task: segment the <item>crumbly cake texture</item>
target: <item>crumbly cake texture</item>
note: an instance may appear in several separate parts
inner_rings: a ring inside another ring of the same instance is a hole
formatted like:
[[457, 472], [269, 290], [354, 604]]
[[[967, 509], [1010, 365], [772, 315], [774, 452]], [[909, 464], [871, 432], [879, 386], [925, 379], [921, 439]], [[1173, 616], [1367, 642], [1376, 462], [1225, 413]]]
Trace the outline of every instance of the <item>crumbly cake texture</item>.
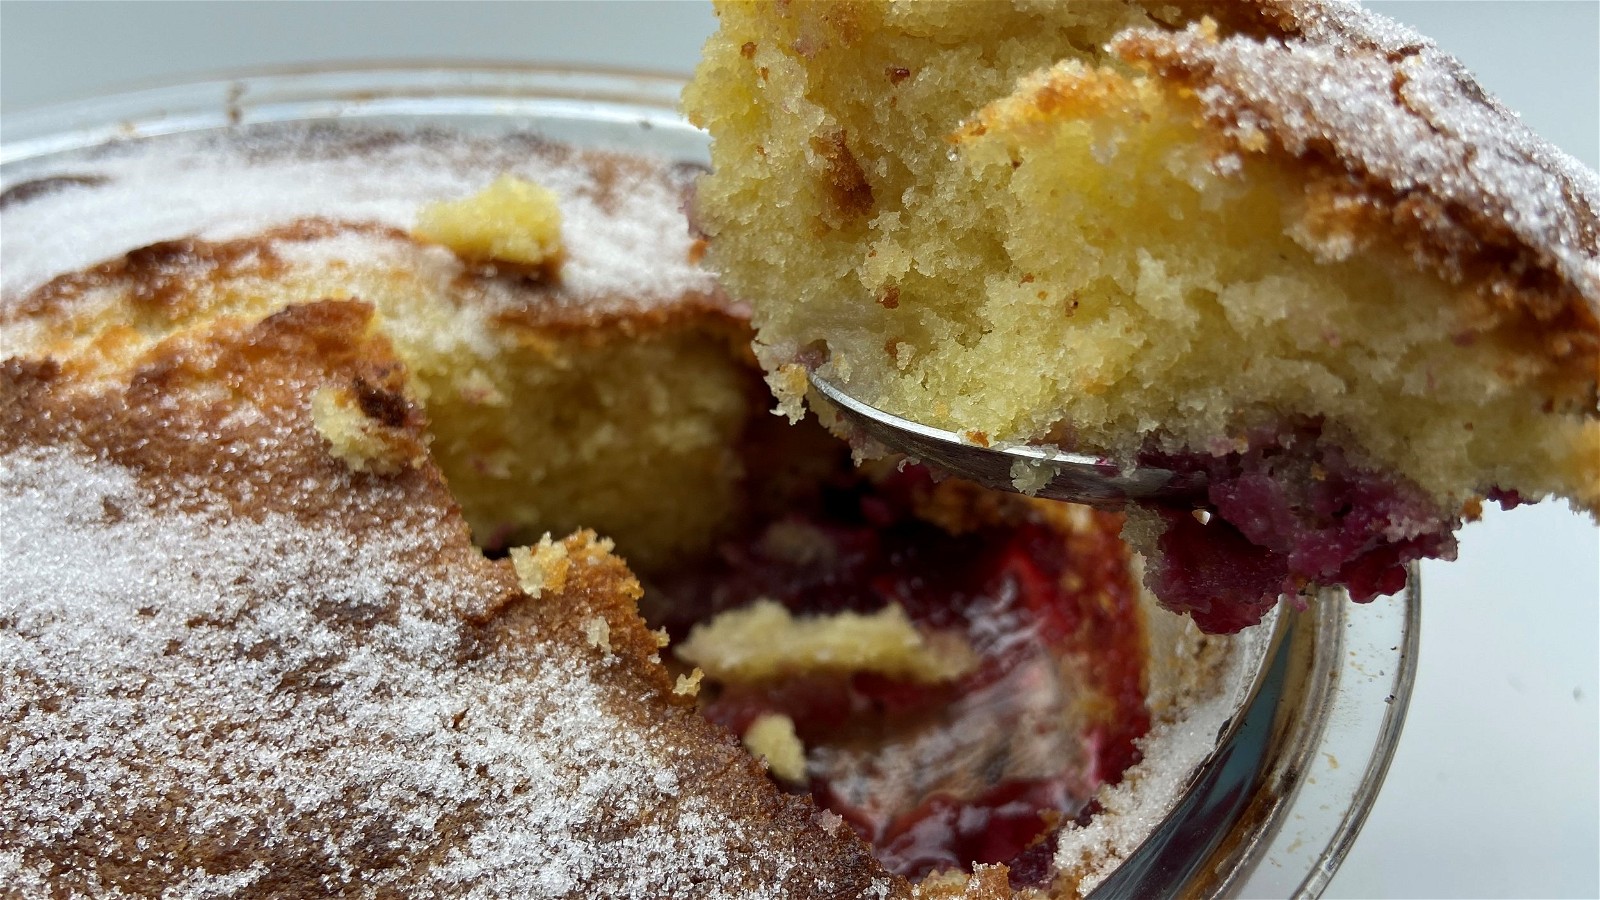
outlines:
[[[1539, 139], [1427, 39], [1351, 5], [1315, 3], [1072, 4], [728, 3], [685, 105], [712, 132], [714, 172], [700, 181], [694, 210], [727, 286], [754, 304], [758, 354], [785, 408], [797, 411], [806, 367], [819, 367], [859, 399], [904, 416], [993, 441], [1056, 440], [1128, 463], [1153, 457], [1205, 469], [1224, 482], [1252, 464], [1277, 484], [1335, 469], [1333, 477], [1398, 498], [1368, 522], [1329, 525], [1318, 541], [1381, 533], [1385, 560], [1454, 553], [1449, 531], [1485, 496], [1564, 497], [1591, 514], [1600, 509], [1600, 433], [1595, 394], [1600, 367], [1600, 189], [1594, 174]], [[1322, 565], [1303, 552], [1262, 596], [1315, 583], [1350, 583], [1358, 598], [1394, 585], [1372, 574], [1380, 564]], [[1156, 551], [1158, 525], [1130, 533]], [[1298, 459], [1277, 473], [1261, 454]], [[1255, 531], [1292, 532], [1281, 520]], [[1236, 518], [1272, 518], [1258, 506]], [[1301, 497], [1295, 517], [1318, 501]]]
[[[732, 337], [745, 326], [689, 258], [676, 174], [651, 163], [522, 141], [311, 130], [107, 148], [6, 190], [5, 295], [0, 324], [0, 542], [0, 706], [5, 712], [0, 883], [30, 893], [323, 896], [345, 890], [483, 896], [887, 896], [905, 893], [850, 831], [773, 788], [759, 765], [680, 698], [635, 607], [640, 585], [589, 530], [492, 563], [474, 545], [455, 493], [495, 524], [494, 493], [530, 493], [546, 505], [535, 524], [561, 529], [561, 514], [594, 523], [609, 508], [666, 501], [671, 528], [632, 529], [640, 554], [672, 552], [697, 513], [722, 515], [738, 473], [722, 466], [748, 406], [750, 376]], [[499, 171], [521, 171], [559, 194], [576, 247], [564, 254], [561, 281], [498, 278], [404, 232], [424, 202], [466, 195]], [[521, 451], [547, 468], [530, 483], [476, 476], [483, 448]], [[669, 484], [629, 489], [617, 459], [666, 465]], [[555, 420], [533, 421], [506, 409], [511, 395]], [[431, 417], [453, 416], [453, 444]]]
[[[735, 744], [674, 699], [656, 639], [633, 610], [639, 584], [591, 532], [566, 538], [562, 586], [531, 601], [508, 561], [489, 561], [474, 546], [437, 470], [425, 462], [387, 475], [354, 471], [329, 453], [303, 400], [320, 384], [363, 382], [387, 393], [420, 440], [421, 419], [400, 392], [402, 370], [362, 302], [327, 301], [297, 306], [252, 324], [225, 323], [161, 341], [119, 380], [78, 378], [51, 362], [9, 360], [0, 371], [0, 476], [5, 566], [0, 568], [0, 700], [7, 737], [0, 752], [0, 881], [28, 895], [59, 891], [187, 896], [322, 896], [350, 891], [462, 896], [888, 896], [899, 892], [853, 835], [817, 826], [814, 807], [772, 790], [762, 770]], [[598, 617], [609, 626], [609, 654], [586, 642], [583, 624]]]
[[758, 599], [751, 605], [724, 612], [702, 624], [674, 648], [674, 654], [720, 682], [756, 683], [773, 680], [785, 675], [830, 672], [847, 674], [870, 673], [926, 683], [954, 680], [978, 665], [971, 648], [957, 635], [926, 634], [913, 624], [901, 606], [892, 603], [869, 615], [849, 611], [813, 616], [795, 616], [774, 600]]
[[[680, 211], [684, 174], [656, 162], [517, 139], [499, 142], [438, 134], [411, 135], [287, 130], [219, 138], [178, 138], [168, 153], [114, 147], [68, 165], [102, 179], [6, 206], [4, 248], [6, 303], [0, 310], [0, 355], [55, 356], [75, 372], [116, 371], [159, 336], [230, 318], [257, 319], [290, 305], [323, 298], [356, 298], [376, 305], [377, 321], [411, 374], [407, 391], [429, 408], [429, 446], [481, 544], [503, 547], [587, 527], [617, 539], [630, 563], [646, 570], [703, 547], [735, 505], [742, 475], [735, 453], [752, 394], [761, 389], [746, 365], [748, 333], [739, 311], [689, 259], [695, 248]], [[533, 278], [501, 274], [492, 261], [462, 256], [406, 233], [429, 203], [472, 196], [504, 170], [558, 198], [566, 241], [558, 269]], [[331, 441], [343, 440], [348, 460], [381, 449], [382, 421], [334, 413], [360, 409], [357, 391], [318, 402]], [[153, 245], [136, 242], [153, 234], [177, 238]], [[154, 204], [151, 185], [171, 185]]]
[[418, 215], [417, 233], [424, 238], [442, 243], [464, 260], [489, 265], [516, 265], [536, 273], [552, 275], [558, 273], [561, 253], [559, 200], [554, 193], [534, 183], [504, 174], [478, 194], [462, 200], [440, 201], [424, 207]]

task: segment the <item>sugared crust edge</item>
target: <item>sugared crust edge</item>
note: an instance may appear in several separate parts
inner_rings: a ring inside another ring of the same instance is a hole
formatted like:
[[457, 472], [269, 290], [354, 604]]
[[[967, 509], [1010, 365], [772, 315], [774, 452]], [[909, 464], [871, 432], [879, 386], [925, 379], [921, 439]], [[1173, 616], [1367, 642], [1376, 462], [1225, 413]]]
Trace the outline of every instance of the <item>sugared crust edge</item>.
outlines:
[[[1412, 31], [1349, 4], [1261, 4], [1263, 35], [1227, 34], [1206, 19], [1175, 32], [1144, 28], [1123, 33], [1109, 44], [1113, 54], [1195, 101], [1201, 121], [1237, 151], [1267, 154], [1306, 172], [1308, 211], [1328, 246], [1387, 244], [1409, 255], [1418, 267], [1471, 290], [1475, 323], [1485, 330], [1502, 325], [1525, 333], [1555, 365], [1562, 398], [1593, 406], [1595, 380], [1600, 368], [1600, 178], [1532, 132], [1518, 117], [1481, 89], [1460, 63]], [[1345, 114], [1357, 108], [1381, 114], [1357, 125]], [[1333, 91], [1304, 90], [1307, 84], [1334, 85]]]
[[[453, 567], [465, 573], [473, 589], [426, 613], [460, 625], [461, 655], [500, 657], [508, 666], [525, 662], [531, 645], [565, 653], [609, 688], [608, 714], [663, 741], [679, 766], [693, 771], [727, 817], [813, 865], [773, 875], [787, 880], [773, 888], [797, 896], [833, 896], [827, 886], [848, 894], [909, 895], [909, 887], [886, 873], [853, 831], [819, 814], [812, 801], [776, 791], [760, 766], [725, 733], [696, 715], [687, 699], [673, 695], [667, 671], [656, 656], [660, 644], [637, 615], [638, 581], [592, 532], [579, 532], [562, 541], [574, 568], [557, 595], [535, 600], [519, 589], [510, 562], [486, 560], [476, 549], [437, 469], [426, 461], [388, 473], [354, 471], [329, 452], [310, 421], [307, 397], [313, 385], [363, 380], [386, 389], [407, 411], [396, 427], [420, 441], [426, 421], [401, 393], [406, 374], [372, 324], [374, 309], [363, 301], [325, 300], [283, 309], [255, 323], [224, 323], [195, 333], [170, 336], [121, 371], [116, 382], [78, 379], [54, 357], [0, 359], [0, 454], [56, 448], [128, 469], [156, 501], [156, 515], [194, 508], [223, 519], [249, 520], [280, 513], [307, 525], [340, 528], [356, 543], [393, 529], [430, 535], [437, 549], [405, 560], [421, 580]], [[320, 878], [314, 841], [261, 851], [264, 893], [293, 893]], [[393, 869], [415, 853], [437, 865], [464, 834], [457, 823], [484, 824], [475, 808], [463, 807], [439, 832], [452, 838], [422, 849], [376, 844], [362, 850], [373, 869]], [[78, 870], [86, 878], [141, 893], [172, 889], [171, 871], [103, 857], [104, 872]], [[198, 866], [229, 853], [234, 834], [225, 832], [203, 845], [180, 831], [157, 836], [143, 831], [144, 821], [124, 820], [110, 839], [172, 841]], [[80, 845], [54, 839], [22, 845], [29, 859], [75, 866]], [[610, 650], [602, 660], [582, 640], [582, 624], [598, 616], [610, 625]], [[766, 865], [759, 845], [739, 846], [753, 865], [700, 874], [710, 887]], [[241, 404], [203, 402], [219, 385], [247, 392]], [[142, 748], [122, 742], [112, 751], [136, 760]], [[342, 614], [334, 602], [312, 609], [314, 616]], [[243, 445], [260, 449], [240, 459], [229, 454]], [[286, 680], [285, 694], [312, 688]], [[334, 825], [335, 829], [357, 829], [360, 819]], [[320, 597], [321, 585], [307, 583], [308, 595]], [[315, 703], [294, 706], [311, 717]], [[254, 416], [230, 417], [242, 407]], [[684, 829], [706, 826], [694, 819]]]

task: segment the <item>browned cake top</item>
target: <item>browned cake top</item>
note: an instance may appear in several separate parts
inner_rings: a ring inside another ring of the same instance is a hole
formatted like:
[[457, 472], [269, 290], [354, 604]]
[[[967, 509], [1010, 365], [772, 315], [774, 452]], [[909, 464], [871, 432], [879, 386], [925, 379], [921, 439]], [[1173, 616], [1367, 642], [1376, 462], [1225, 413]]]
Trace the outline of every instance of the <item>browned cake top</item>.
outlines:
[[[1522, 309], [1594, 352], [1600, 312], [1600, 182], [1594, 173], [1535, 134], [1515, 114], [1483, 91], [1460, 63], [1414, 31], [1351, 4], [1273, 1], [1250, 4], [1200, 4], [1196, 10], [1218, 15], [1220, 28], [1203, 21], [1177, 31], [1142, 29], [1124, 33], [1110, 45], [1114, 54], [1192, 89], [1207, 121], [1247, 151], [1274, 149], [1338, 175], [1343, 184], [1320, 183], [1353, 231], [1367, 225], [1397, 235], [1419, 263], [1453, 281], [1487, 281], [1503, 307]], [[1331, 254], [1354, 252], [1360, 237], [1335, 228], [1325, 249]]]
[[668, 296], [637, 289], [586, 293], [559, 278], [502, 277], [466, 264], [447, 249], [426, 243], [400, 229], [375, 223], [310, 218], [245, 237], [220, 241], [185, 238], [149, 244], [82, 270], [60, 274], [27, 293], [0, 301], [0, 355], [59, 356], [71, 367], [86, 363], [85, 341], [99, 334], [100, 351], [132, 348], [105, 333], [134, 328], [149, 337], [179, 330], [221, 314], [262, 315], [276, 307], [318, 299], [358, 296], [385, 281], [390, 292], [408, 289], [417, 304], [434, 303], [459, 341], [494, 330], [518, 326], [543, 332], [588, 331], [609, 326], [633, 333], [687, 320], [722, 324], [742, 336], [744, 315], [712, 284]]
[[[247, 237], [297, 221], [322, 219], [365, 224], [368, 234], [412, 229], [424, 204], [467, 197], [506, 173], [546, 186], [558, 196], [566, 252], [557, 282], [540, 301], [544, 308], [581, 314], [635, 314], [678, 303], [683, 296], [716, 297], [714, 279], [696, 265], [699, 249], [682, 216], [684, 191], [696, 169], [659, 160], [569, 147], [522, 134], [485, 138], [435, 131], [396, 132], [343, 125], [334, 129], [282, 124], [211, 135], [176, 136], [118, 144], [11, 166], [1, 203], [5, 240], [0, 243], [0, 282], [7, 307], [61, 274], [88, 268], [153, 243], [199, 238], [217, 242]], [[329, 250], [359, 263], [365, 254], [386, 252], [381, 241], [369, 252], [356, 240]]]
[[474, 547], [435, 469], [424, 462], [388, 475], [352, 472], [327, 452], [304, 400], [319, 385], [355, 385], [384, 426], [421, 439], [421, 414], [400, 392], [403, 376], [362, 302], [324, 301], [162, 342], [118, 383], [76, 383], [53, 362], [0, 363], [0, 686], [0, 883], [27, 892], [272, 896], [386, 895], [563, 896], [832, 896], [894, 892], [855, 835], [773, 790], [754, 761], [673, 698], [653, 640], [634, 611], [638, 585], [590, 534], [566, 540], [567, 571], [540, 591], [523, 590], [509, 563], [488, 561]]

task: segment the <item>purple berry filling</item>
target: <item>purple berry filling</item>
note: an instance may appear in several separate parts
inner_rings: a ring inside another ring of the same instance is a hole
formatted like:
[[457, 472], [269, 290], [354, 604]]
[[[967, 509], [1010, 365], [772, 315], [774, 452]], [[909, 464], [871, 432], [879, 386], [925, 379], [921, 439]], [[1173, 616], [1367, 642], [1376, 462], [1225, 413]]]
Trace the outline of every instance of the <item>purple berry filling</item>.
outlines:
[[1217, 456], [1201, 453], [1145, 454], [1140, 461], [1187, 473], [1200, 472], [1208, 476], [1209, 521], [1203, 523], [1189, 509], [1162, 509], [1166, 528], [1159, 541], [1160, 559], [1152, 563], [1150, 588], [1168, 609], [1189, 613], [1201, 629], [1210, 633], [1231, 633], [1257, 623], [1282, 594], [1298, 594], [1313, 586], [1344, 586], [1357, 603], [1404, 588], [1406, 563], [1423, 558], [1454, 559], [1460, 517], [1444, 511], [1410, 480], [1353, 465], [1337, 445], [1322, 440], [1320, 426], [1310, 423], [1251, 441], [1248, 450]]

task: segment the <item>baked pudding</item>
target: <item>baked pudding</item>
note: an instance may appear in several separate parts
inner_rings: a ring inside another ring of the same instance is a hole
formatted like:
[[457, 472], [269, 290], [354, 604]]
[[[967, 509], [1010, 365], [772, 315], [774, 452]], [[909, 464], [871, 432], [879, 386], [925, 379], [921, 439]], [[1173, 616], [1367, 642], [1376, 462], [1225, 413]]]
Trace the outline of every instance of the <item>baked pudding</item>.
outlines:
[[1137, 843], [1140, 830], [1089, 827], [1158, 816], [1235, 708], [1252, 661], [1234, 645], [1149, 610], [1114, 514], [988, 492], [893, 464], [855, 468], [847, 447], [814, 425], [777, 420], [751, 353], [747, 314], [702, 268], [681, 208], [692, 169], [634, 155], [568, 147], [525, 136], [285, 124], [109, 145], [6, 171], [0, 342], [0, 722], [0, 880], [23, 893], [312, 895], [348, 892], [538, 896], [969, 896], [1086, 889]]
[[1489, 498], [1508, 504], [1560, 496], [1592, 515], [1600, 508], [1600, 325], [1600, 190], [1594, 174], [1540, 140], [1426, 38], [1351, 5], [1316, 3], [993, 3], [727, 3], [685, 105], [713, 136], [713, 172], [699, 182], [695, 221], [710, 239], [709, 258], [734, 293], [752, 302], [759, 357], [787, 411], [799, 410], [810, 368], [869, 405], [986, 443], [1042, 442], [1208, 478], [1192, 507], [1133, 511], [1127, 536], [1151, 558], [1147, 583], [1162, 601], [1212, 631], [1239, 630], [1279, 601], [1316, 585], [1343, 585], [1358, 602], [1399, 588], [1408, 560], [1454, 556], [1454, 531]]

